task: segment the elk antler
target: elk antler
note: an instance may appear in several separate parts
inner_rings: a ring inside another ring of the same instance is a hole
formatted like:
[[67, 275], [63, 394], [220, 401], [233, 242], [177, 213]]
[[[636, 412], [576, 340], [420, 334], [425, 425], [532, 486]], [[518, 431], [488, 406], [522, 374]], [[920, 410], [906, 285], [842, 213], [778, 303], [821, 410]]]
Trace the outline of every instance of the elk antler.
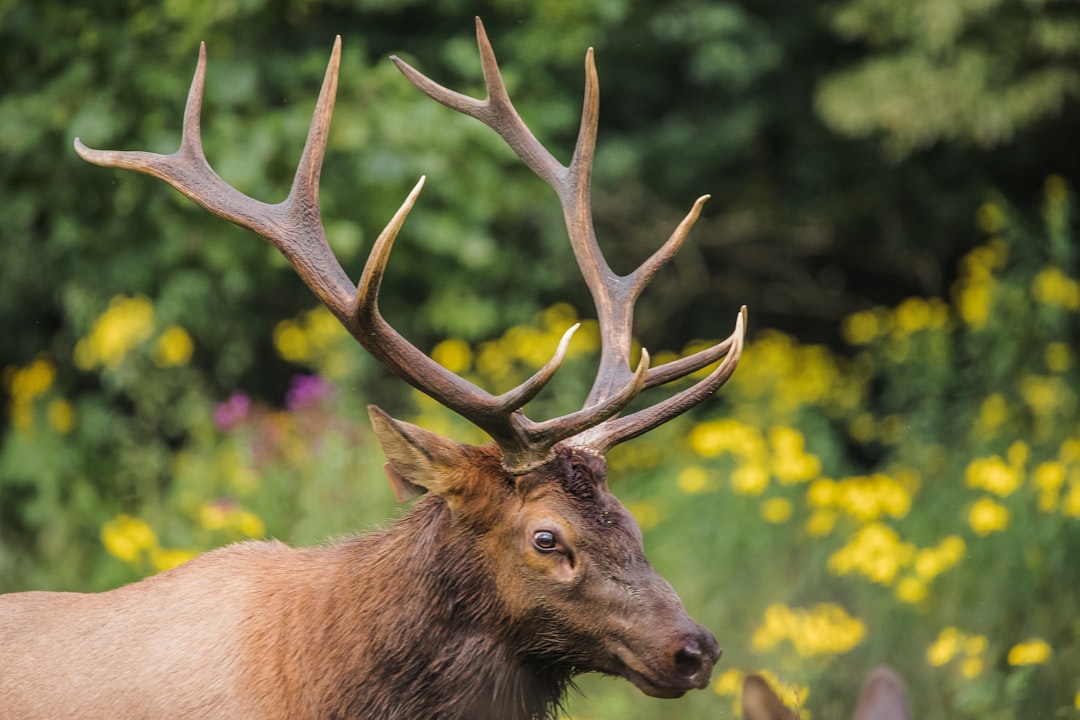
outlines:
[[[441, 86], [395, 56], [390, 57], [402, 73], [425, 94], [451, 109], [479, 120], [498, 133], [522, 161], [554, 190], [561, 205], [572, 248], [597, 309], [601, 335], [601, 354], [599, 371], [584, 406], [588, 407], [608, 401], [633, 381], [630, 359], [634, 305], [639, 295], [659, 269], [677, 253], [697, 219], [708, 195], [700, 197], [666, 242], [634, 271], [622, 277], [613, 272], [599, 248], [591, 216], [590, 187], [598, 124], [599, 88], [592, 47], [586, 53], [584, 105], [577, 143], [568, 167], [559, 163], [526, 126], [509, 98], [492, 48], [481, 21], [476, 18], [476, 31], [487, 98], [479, 101]], [[642, 389], [668, 383], [703, 368], [723, 357], [724, 361], [704, 379], [660, 403], [621, 418], [609, 416], [571, 438], [570, 443], [603, 453], [618, 443], [641, 434], [686, 411], [720, 387], [732, 375], [742, 351], [747, 309], [742, 307], [732, 334], [718, 344], [682, 359], [648, 370]]]
[[[504, 138], [532, 170], [555, 188], [564, 209], [574, 250], [598, 308], [603, 339], [600, 373], [582, 410], [538, 423], [527, 418], [520, 409], [539, 393], [561, 365], [576, 324], [564, 334], [553, 357], [526, 382], [497, 397], [444, 368], [405, 339], [384, 320], [378, 308], [377, 295], [392, 245], [425, 182], [421, 178], [374, 244], [358, 284], [354, 286], [329, 247], [319, 211], [318, 186], [336, 90], [342, 41], [337, 37], [290, 193], [280, 204], [267, 204], [249, 197], [224, 182], [209, 165], [202, 148], [200, 118], [206, 67], [205, 43], [200, 47], [199, 60], [185, 108], [181, 144], [174, 154], [93, 150], [75, 138], [75, 150], [83, 159], [99, 165], [132, 170], [160, 178], [209, 211], [266, 237], [289, 261], [300, 277], [363, 347], [399, 377], [485, 430], [501, 448], [506, 468], [519, 473], [546, 462], [554, 445], [565, 440], [602, 452], [681, 413], [715, 390], [732, 373], [741, 351], [745, 311], [741, 312], [733, 335], [712, 348], [651, 370], [645, 350], [635, 370], [630, 370], [629, 355], [633, 302], [655, 271], [677, 251], [707, 198], [701, 198], [665, 245], [636, 271], [622, 278], [613, 274], [599, 251], [592, 226], [588, 195], [596, 128], [597, 90], [591, 49], [588, 56], [586, 107], [577, 148], [570, 168], [561, 167], [525, 127], [506, 94], [489, 42], [478, 19], [477, 32], [490, 100], [477, 101], [439, 87], [397, 58], [392, 59], [409, 79], [436, 100], [485, 122]], [[719, 359], [728, 356], [705, 380], [648, 409], [618, 419], [617, 415], [641, 390], [682, 377]]]

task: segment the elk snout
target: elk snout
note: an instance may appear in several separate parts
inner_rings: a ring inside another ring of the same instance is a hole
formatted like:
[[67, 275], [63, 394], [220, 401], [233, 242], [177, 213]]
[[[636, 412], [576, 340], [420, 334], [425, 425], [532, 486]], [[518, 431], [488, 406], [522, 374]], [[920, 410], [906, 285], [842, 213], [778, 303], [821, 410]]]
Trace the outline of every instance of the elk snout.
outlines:
[[702, 689], [708, 685], [714, 665], [722, 653], [717, 641], [711, 632], [703, 627], [697, 626], [694, 632], [684, 635], [674, 646], [674, 668], [676, 676], [688, 686]]

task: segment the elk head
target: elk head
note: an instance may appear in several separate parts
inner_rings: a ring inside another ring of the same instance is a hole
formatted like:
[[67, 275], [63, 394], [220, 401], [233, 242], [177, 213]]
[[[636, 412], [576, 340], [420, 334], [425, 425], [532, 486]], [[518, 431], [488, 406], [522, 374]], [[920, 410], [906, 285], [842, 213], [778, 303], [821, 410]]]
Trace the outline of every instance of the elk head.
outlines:
[[[591, 49], [586, 56], [585, 100], [578, 140], [570, 164], [563, 166], [530, 132], [511, 103], [483, 27], [477, 19], [477, 37], [488, 97], [481, 101], [447, 90], [395, 57], [396, 66], [420, 90], [443, 105], [477, 119], [498, 133], [527, 165], [556, 191], [572, 247], [596, 306], [602, 341], [598, 374], [581, 410], [543, 421], [530, 420], [521, 409], [543, 388], [563, 362], [574, 327], [567, 331], [550, 361], [520, 386], [497, 396], [446, 370], [394, 330], [381, 315], [376, 298], [392, 245], [423, 185], [423, 177], [377, 239], [357, 284], [352, 283], [327, 244], [319, 210], [318, 184], [339, 72], [341, 38], [337, 38], [290, 195], [274, 206], [250, 198], [231, 187], [212, 170], [203, 154], [199, 123], [206, 64], [203, 46], [187, 103], [180, 148], [172, 155], [92, 150], [75, 139], [78, 155], [95, 164], [144, 172], [165, 180], [204, 208], [265, 237], [283, 253], [307, 285], [363, 347], [399, 377], [483, 429], [494, 442], [485, 448], [462, 445], [370, 408], [372, 422], [388, 459], [387, 469], [400, 499], [428, 491], [436, 498], [419, 503], [446, 515], [452, 532], [431, 542], [459, 542], [492, 585], [479, 604], [497, 604], [520, 657], [538, 672], [558, 666], [566, 676], [591, 670], [624, 676], [649, 695], [672, 697], [706, 684], [720, 652], [713, 635], [690, 619], [672, 588], [647, 563], [638, 524], [607, 488], [604, 455], [609, 449], [679, 415], [713, 393], [733, 373], [743, 346], [745, 307], [738, 313], [733, 334], [713, 347], [653, 368], [644, 349], [635, 367], [630, 361], [634, 302], [651, 278], [680, 248], [708, 196], [699, 198], [666, 242], [636, 270], [624, 276], [613, 273], [600, 251], [593, 227], [589, 195], [598, 117], [598, 83]], [[705, 378], [650, 406], [628, 414], [621, 413], [640, 392], [684, 377], [720, 361]]]

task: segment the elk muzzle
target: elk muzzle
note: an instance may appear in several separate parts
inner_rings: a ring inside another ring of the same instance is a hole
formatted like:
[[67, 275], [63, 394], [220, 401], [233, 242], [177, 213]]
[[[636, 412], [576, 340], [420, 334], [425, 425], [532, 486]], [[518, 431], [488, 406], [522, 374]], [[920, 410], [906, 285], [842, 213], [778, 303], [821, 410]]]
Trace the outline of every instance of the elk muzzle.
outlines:
[[677, 698], [692, 689], [702, 689], [708, 686], [714, 665], [722, 652], [711, 631], [687, 619], [687, 628], [668, 641], [656, 653], [637, 652], [628, 645], [620, 643], [614, 649], [615, 655], [623, 667], [617, 674], [626, 678], [647, 695], [660, 698]]

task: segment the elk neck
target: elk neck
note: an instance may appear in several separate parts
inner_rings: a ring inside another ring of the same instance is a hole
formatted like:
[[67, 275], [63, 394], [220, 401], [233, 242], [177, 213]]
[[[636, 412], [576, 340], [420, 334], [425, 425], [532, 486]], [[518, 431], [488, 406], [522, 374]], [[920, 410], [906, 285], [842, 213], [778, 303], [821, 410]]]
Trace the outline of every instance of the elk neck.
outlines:
[[282, 584], [270, 583], [262, 610], [274, 619], [254, 630], [253, 663], [261, 677], [252, 678], [275, 713], [285, 717], [384, 718], [452, 720], [492, 717], [510, 720], [545, 720], [553, 716], [574, 672], [572, 666], [538, 650], [530, 622], [511, 617], [500, 598], [495, 577], [483, 561], [477, 541], [483, 530], [454, 521], [444, 499], [430, 496], [419, 501], [395, 526], [314, 551], [322, 560], [305, 573], [306, 582], [291, 582], [283, 571]]

